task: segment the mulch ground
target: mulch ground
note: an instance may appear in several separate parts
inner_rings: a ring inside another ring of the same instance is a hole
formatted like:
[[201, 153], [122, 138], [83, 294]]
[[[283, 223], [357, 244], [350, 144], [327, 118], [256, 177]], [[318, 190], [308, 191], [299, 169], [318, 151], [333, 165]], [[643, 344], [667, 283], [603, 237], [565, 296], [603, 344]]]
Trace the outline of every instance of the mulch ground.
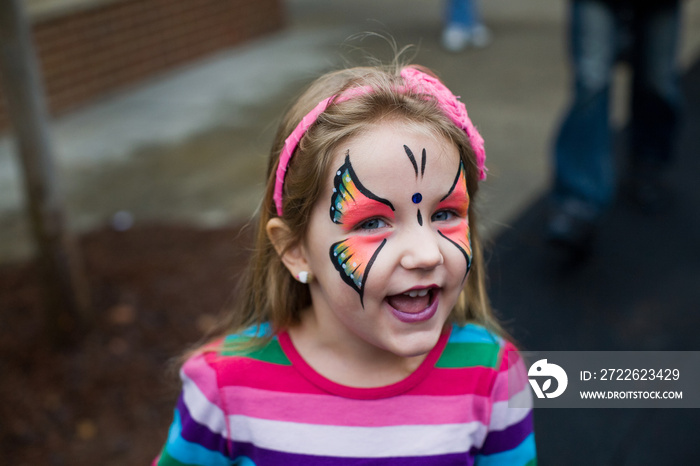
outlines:
[[41, 288], [34, 263], [20, 263], [0, 267], [0, 454], [4, 465], [126, 465], [149, 464], [164, 443], [178, 391], [177, 359], [188, 347], [199, 342], [233, 299], [236, 280], [249, 255], [250, 231], [233, 227], [206, 231], [183, 226], [141, 226], [121, 233], [107, 229], [90, 233], [80, 239], [80, 247], [90, 284], [95, 323], [75, 348], [55, 350], [45, 336]]

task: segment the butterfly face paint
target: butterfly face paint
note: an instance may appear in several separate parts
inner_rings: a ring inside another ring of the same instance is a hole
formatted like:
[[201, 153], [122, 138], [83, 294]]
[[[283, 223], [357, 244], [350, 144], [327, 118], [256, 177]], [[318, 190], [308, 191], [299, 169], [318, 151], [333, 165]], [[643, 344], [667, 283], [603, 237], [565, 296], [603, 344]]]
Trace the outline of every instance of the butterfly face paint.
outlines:
[[[393, 218], [395, 210], [391, 202], [374, 194], [361, 183], [352, 166], [348, 152], [343, 165], [335, 173], [329, 213], [332, 221], [342, 226], [348, 233], [361, 226], [367, 219], [386, 218]], [[366, 282], [371, 267], [387, 241], [387, 233], [372, 234], [370, 230], [363, 230], [362, 234], [354, 235], [333, 244], [330, 249], [330, 258], [344, 282], [358, 293], [362, 304]], [[448, 191], [441, 199], [436, 209], [438, 218], [446, 212], [456, 214], [461, 220], [439, 228], [437, 233], [458, 249], [465, 259], [466, 265], [463, 281], [471, 268], [472, 254], [469, 227], [467, 217], [469, 203], [464, 166], [460, 160], [456, 177]], [[424, 177], [427, 161], [426, 150], [422, 149], [420, 168], [414, 154], [408, 146], [404, 145], [404, 150], [415, 171], [416, 179]], [[411, 202], [419, 207], [423, 199], [420, 191], [411, 196]], [[424, 223], [420, 208], [417, 209], [417, 222], [422, 227]]]
[[301, 316], [314, 316], [310, 327], [326, 344], [343, 347], [343, 354], [362, 348], [363, 356], [390, 353], [404, 357], [419, 356], [435, 346], [463, 289], [469, 248], [467, 224], [465, 218], [468, 206], [464, 176], [455, 181], [460, 169], [459, 150], [451, 141], [397, 121], [382, 121], [344, 142], [331, 159], [333, 170], [324, 181], [322, 196], [312, 209], [301, 251], [309, 269], [316, 278], [308, 286], [311, 297], [311, 308]]
[[467, 190], [466, 175], [463, 163], [460, 161], [458, 172], [453, 184], [449, 191], [440, 201], [438, 205], [438, 212], [452, 211], [462, 220], [447, 227], [442, 227], [438, 229], [438, 233], [459, 249], [466, 261], [466, 270], [463, 281], [465, 279], [471, 267], [472, 259], [472, 253], [470, 233], [468, 218], [469, 198]]
[[[350, 162], [349, 154], [346, 154], [345, 162], [336, 172], [330, 210], [330, 217], [334, 223], [342, 225], [345, 231], [349, 232], [360, 226], [369, 219], [376, 218], [393, 218], [394, 207], [390, 202], [377, 196], [363, 186], [354, 171]], [[372, 265], [386, 242], [386, 233], [377, 235], [367, 233], [362, 235], [354, 235], [342, 241], [333, 244], [330, 249], [330, 258], [341, 277], [346, 283], [358, 292], [362, 303], [365, 284]]]

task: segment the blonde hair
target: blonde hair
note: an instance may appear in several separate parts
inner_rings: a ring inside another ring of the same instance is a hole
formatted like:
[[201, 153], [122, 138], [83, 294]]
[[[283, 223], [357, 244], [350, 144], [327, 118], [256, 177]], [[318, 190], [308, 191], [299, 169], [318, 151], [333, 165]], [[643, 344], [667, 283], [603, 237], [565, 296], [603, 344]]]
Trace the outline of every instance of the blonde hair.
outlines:
[[[308, 286], [298, 282], [285, 267], [266, 232], [266, 225], [270, 219], [278, 216], [273, 198], [277, 165], [285, 140], [304, 116], [321, 101], [353, 87], [368, 87], [374, 90], [343, 102], [330, 104], [303, 136], [289, 164], [284, 182], [282, 218], [289, 228], [289, 237], [285, 238], [287, 247], [299, 244], [305, 236], [311, 212], [331, 171], [330, 164], [339, 145], [369, 129], [379, 121], [386, 120], [406, 122], [455, 144], [467, 172], [467, 187], [470, 198], [469, 219], [473, 254], [472, 265], [466, 284], [451, 314], [451, 320], [459, 324], [476, 321], [498, 334], [505, 335], [492, 313], [485, 286], [485, 267], [474, 202], [477, 196], [479, 175], [473, 149], [465, 132], [456, 126], [439, 107], [435, 98], [411, 91], [402, 90], [401, 64], [395, 63], [389, 66], [357, 67], [329, 73], [315, 80], [287, 112], [280, 125], [272, 146], [267, 171], [266, 189], [259, 213], [253, 253], [239, 290], [236, 305], [222, 333], [236, 333], [255, 326], [270, 325], [267, 333], [257, 335], [262, 342], [282, 330], [299, 323], [301, 312], [312, 304]], [[432, 74], [428, 69], [420, 68], [424, 72]]]

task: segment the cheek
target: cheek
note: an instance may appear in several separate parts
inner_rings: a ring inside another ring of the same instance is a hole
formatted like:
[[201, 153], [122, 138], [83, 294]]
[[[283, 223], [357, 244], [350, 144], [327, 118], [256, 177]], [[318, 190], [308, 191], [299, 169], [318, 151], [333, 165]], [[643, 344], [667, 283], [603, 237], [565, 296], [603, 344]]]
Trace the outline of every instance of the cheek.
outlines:
[[386, 237], [381, 237], [373, 236], [369, 237], [359, 236], [354, 236], [333, 244], [330, 249], [330, 259], [343, 281], [357, 291], [362, 299], [366, 282], [371, 268], [386, 242]]
[[458, 249], [463, 256], [466, 262], [466, 266], [467, 270], [465, 274], [465, 278], [471, 266], [472, 258], [473, 254], [472, 253], [470, 237], [470, 231], [468, 221], [465, 219], [457, 224], [439, 229], [438, 232], [454, 246]]

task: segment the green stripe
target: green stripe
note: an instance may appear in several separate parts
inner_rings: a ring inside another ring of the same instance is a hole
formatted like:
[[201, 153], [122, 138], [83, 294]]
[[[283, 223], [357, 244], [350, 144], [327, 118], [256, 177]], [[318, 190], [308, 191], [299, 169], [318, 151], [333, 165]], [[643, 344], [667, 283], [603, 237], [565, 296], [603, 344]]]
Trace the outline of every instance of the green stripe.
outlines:
[[537, 466], [537, 460], [538, 459], [534, 458], [528, 462], [525, 466]]
[[291, 363], [283, 351], [277, 339], [273, 339], [267, 344], [261, 348], [256, 347], [246, 348], [245, 346], [250, 340], [245, 338], [237, 337], [234, 339], [227, 339], [221, 352], [222, 356], [240, 356], [274, 364], [291, 366]]
[[437, 368], [463, 368], [481, 366], [491, 368], [497, 368], [499, 360], [500, 347], [498, 344], [486, 343], [450, 343], [446, 347], [436, 364]]
[[158, 462], [157, 461], [157, 466], [198, 466], [196, 465], [192, 465], [187, 463], [183, 463], [179, 461], [170, 455], [169, 454], [166, 449], [164, 449]]

